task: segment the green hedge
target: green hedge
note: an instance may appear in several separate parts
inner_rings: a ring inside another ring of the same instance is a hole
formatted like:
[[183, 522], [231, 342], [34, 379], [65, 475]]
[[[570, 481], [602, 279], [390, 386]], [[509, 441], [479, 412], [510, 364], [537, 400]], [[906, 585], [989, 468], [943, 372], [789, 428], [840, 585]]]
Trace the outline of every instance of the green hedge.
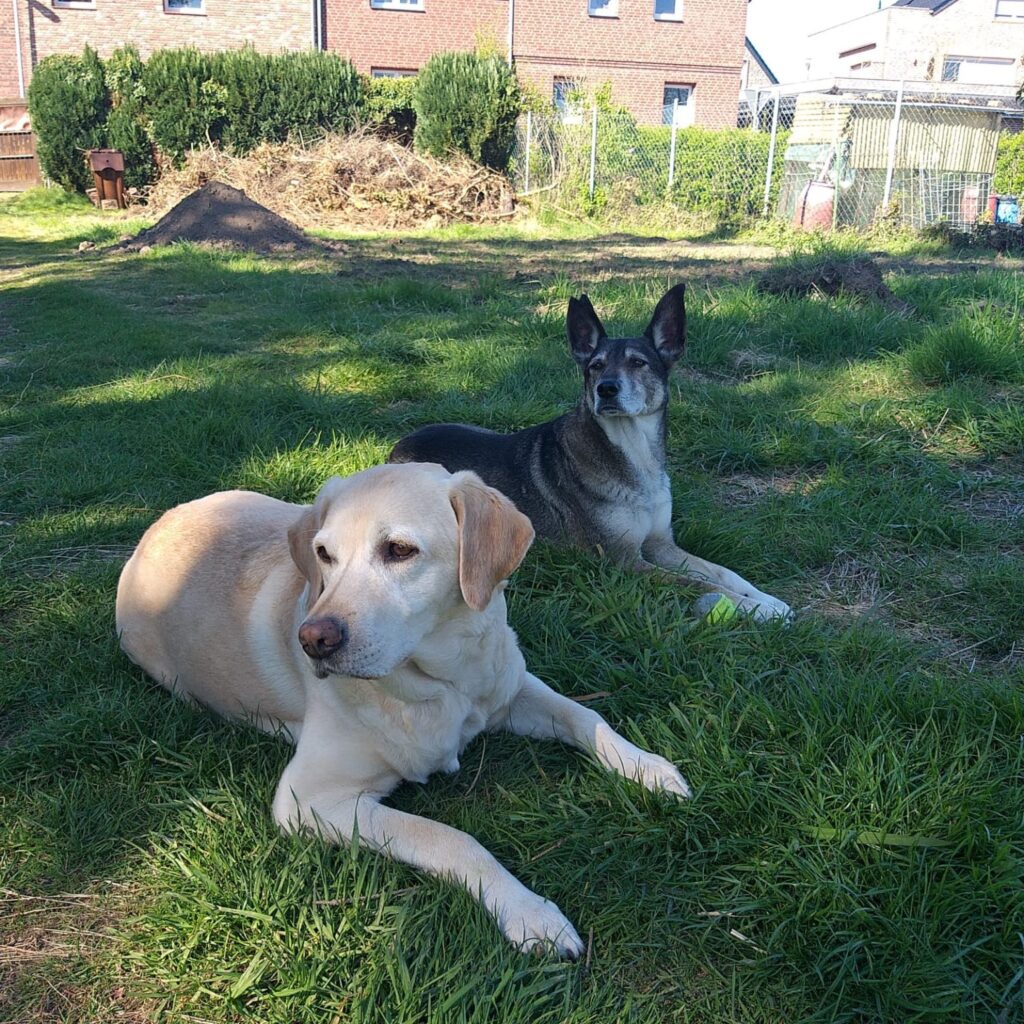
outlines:
[[86, 167], [85, 154], [88, 149], [103, 147], [106, 139], [105, 128], [110, 105], [102, 64], [94, 50], [87, 46], [81, 57], [57, 55], [44, 58], [35, 69], [28, 91], [29, 109], [32, 126], [37, 138], [37, 150], [43, 170], [49, 178], [68, 189], [83, 191], [92, 185], [92, 174]]
[[1024, 133], [1013, 134], [1003, 133], [999, 138], [995, 173], [993, 187], [997, 193], [1005, 193], [1024, 198]]
[[407, 144], [413, 140], [416, 123], [414, 100], [418, 80], [415, 76], [371, 78], [366, 80], [366, 102], [365, 115], [367, 125], [381, 135]]
[[189, 149], [220, 144], [242, 155], [264, 141], [283, 141], [291, 137], [308, 140], [328, 132], [349, 130], [362, 120], [366, 89], [351, 63], [327, 52], [309, 52], [263, 55], [250, 48], [208, 55], [193, 48], [157, 51], [144, 63], [133, 47], [120, 48], [104, 63], [88, 46], [81, 57], [57, 56], [44, 59], [36, 69], [29, 92], [30, 113], [43, 168], [49, 178], [70, 189], [83, 191], [93, 183], [84, 158], [87, 149], [109, 146], [125, 152], [127, 186], [148, 185], [156, 175], [153, 146], [179, 166]]
[[[580, 126], [562, 125], [563, 153], [571, 164], [563, 190], [564, 199], [589, 214], [608, 212], [628, 216], [630, 209], [669, 202], [676, 210], [712, 219], [720, 227], [761, 215], [770, 143], [770, 133], [738, 128], [721, 129], [691, 128], [677, 129], [673, 184], [668, 183], [672, 133], [670, 127], [639, 125], [633, 115], [599, 97], [595, 190], [593, 197], [589, 195], [590, 119]], [[781, 184], [788, 133], [780, 130], [776, 144], [771, 201], [776, 198]]]
[[142, 84], [143, 62], [137, 50], [130, 45], [116, 50], [104, 64], [104, 77], [111, 103], [111, 108], [106, 127], [106, 145], [123, 152], [125, 159], [125, 184], [129, 187], [144, 187], [154, 179], [156, 172], [152, 143], [147, 132], [143, 107], [143, 91]]
[[499, 170], [506, 170], [514, 142], [516, 120], [520, 111], [520, 92], [514, 73], [504, 60], [496, 55], [482, 56], [471, 52], [439, 53], [431, 58], [418, 75], [414, 98], [416, 118], [415, 141], [416, 147], [441, 159], [453, 152], [460, 152], [477, 162]]

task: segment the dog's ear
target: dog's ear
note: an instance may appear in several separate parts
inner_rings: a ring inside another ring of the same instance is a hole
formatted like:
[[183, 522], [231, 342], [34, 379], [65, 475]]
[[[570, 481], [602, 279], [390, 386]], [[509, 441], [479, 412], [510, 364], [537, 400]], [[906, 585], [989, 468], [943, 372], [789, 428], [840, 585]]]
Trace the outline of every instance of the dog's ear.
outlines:
[[585, 365], [599, 342], [608, 336], [587, 295], [583, 293], [579, 299], [570, 296], [567, 317], [567, 334], [573, 356], [580, 365]]
[[304, 510], [288, 530], [288, 540], [290, 553], [293, 561], [309, 584], [307, 604], [307, 612], [312, 607], [322, 593], [324, 585], [319, 561], [313, 549], [312, 540], [323, 524], [324, 503], [319, 495], [316, 502]]
[[658, 302], [650, 323], [644, 332], [646, 337], [653, 343], [667, 366], [671, 366], [683, 353], [686, 342], [686, 318], [684, 297], [685, 285], [681, 283], [671, 288]]
[[450, 496], [458, 527], [459, 582], [463, 597], [467, 605], [474, 610], [483, 611], [488, 605], [498, 584], [509, 576], [521, 562], [534, 538], [534, 531], [529, 519], [515, 507], [513, 503], [498, 491], [485, 485], [475, 473], [464, 471], [454, 475]]

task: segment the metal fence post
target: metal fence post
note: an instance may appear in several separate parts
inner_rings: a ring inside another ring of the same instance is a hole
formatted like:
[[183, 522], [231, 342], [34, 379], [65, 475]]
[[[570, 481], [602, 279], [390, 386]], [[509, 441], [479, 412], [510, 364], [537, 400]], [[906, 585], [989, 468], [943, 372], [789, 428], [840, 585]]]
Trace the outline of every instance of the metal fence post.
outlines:
[[883, 199], [883, 209], [887, 210], [891, 197], [892, 186], [900, 120], [902, 108], [905, 81], [901, 80], [898, 86], [894, 114], [889, 133], [887, 162], [885, 183]]
[[530, 164], [532, 133], [532, 112], [527, 109], [526, 118], [526, 135], [525, 148], [526, 152], [525, 167], [525, 172], [524, 193], [529, 193], [530, 183]]
[[[775, 94], [766, 175], [763, 206], [762, 216], [767, 217], [769, 213], [770, 198], [777, 138], [780, 101], [780, 92], [777, 88]], [[755, 117], [759, 117], [759, 111], [755, 111]]]
[[673, 99], [671, 137], [669, 161], [668, 188], [672, 188], [674, 181], [676, 150], [677, 124], [678, 102], [678, 97]]
[[592, 116], [591, 148], [590, 159], [589, 184], [589, 198], [593, 200], [595, 189], [596, 155], [598, 115], [596, 102], [593, 107]]

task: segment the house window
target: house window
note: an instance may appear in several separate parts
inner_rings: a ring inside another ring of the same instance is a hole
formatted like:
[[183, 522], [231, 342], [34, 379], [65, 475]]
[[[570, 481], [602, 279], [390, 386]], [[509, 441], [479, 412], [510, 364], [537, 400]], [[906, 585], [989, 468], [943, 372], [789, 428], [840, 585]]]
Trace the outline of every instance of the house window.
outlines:
[[654, 19], [661, 21], [683, 21], [683, 0], [654, 0]]
[[52, 4], [54, 8], [63, 9], [95, 9], [95, 0], [52, 0]]
[[553, 81], [553, 89], [552, 100], [559, 118], [564, 124], [582, 124], [582, 115], [579, 85], [575, 80], [569, 78], [557, 77]]
[[417, 71], [413, 69], [375, 68], [371, 68], [371, 78], [401, 78], [414, 77], [417, 75]]
[[425, 0], [370, 0], [370, 4], [371, 8], [379, 10], [395, 10], [418, 11], [424, 10], [424, 4]]
[[949, 55], [944, 59], [941, 78], [942, 82], [955, 82], [974, 85], [997, 85], [1014, 86], [1016, 79], [1016, 66], [1013, 58], [993, 58]]
[[592, 17], [603, 17], [614, 18], [618, 17], [618, 0], [588, 0], [588, 14]]
[[1024, 19], [1024, 0], [996, 0], [995, 9], [995, 17], [998, 19]]
[[175, 14], [205, 14], [205, 0], [164, 0], [164, 12]]
[[671, 126], [673, 122], [673, 112], [675, 112], [675, 127], [688, 127], [694, 123], [693, 85], [686, 85], [666, 84], [663, 91], [662, 124]]

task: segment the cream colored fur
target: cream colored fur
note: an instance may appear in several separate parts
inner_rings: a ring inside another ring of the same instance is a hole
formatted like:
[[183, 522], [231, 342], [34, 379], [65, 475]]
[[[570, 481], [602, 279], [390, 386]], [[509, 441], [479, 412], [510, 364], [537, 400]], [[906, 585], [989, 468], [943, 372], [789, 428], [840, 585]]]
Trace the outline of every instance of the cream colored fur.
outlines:
[[[558, 739], [590, 752], [603, 766], [653, 789], [688, 797], [689, 787], [673, 765], [618, 736], [598, 714], [557, 694], [528, 672], [506, 617], [503, 579], [518, 565], [532, 540], [532, 527], [508, 500], [468, 472], [452, 475], [437, 465], [412, 463], [379, 467], [326, 483], [313, 506], [296, 506], [245, 491], [218, 493], [170, 510], [148, 530], [122, 573], [117, 594], [117, 626], [125, 652], [161, 684], [224, 715], [249, 720], [294, 741], [296, 751], [281, 777], [273, 803], [273, 815], [283, 829], [316, 831], [330, 841], [358, 841], [431, 874], [455, 880], [481, 899], [509, 940], [526, 950], [544, 946], [573, 957], [583, 948], [575, 929], [554, 904], [526, 888], [470, 836], [445, 825], [389, 808], [380, 801], [403, 780], [425, 781], [435, 770], [455, 771], [462, 748], [482, 730], [504, 728], [530, 737]], [[297, 630], [305, 620], [326, 614], [344, 621], [350, 633], [342, 649], [315, 666], [299, 644]], [[386, 555], [393, 541], [416, 548], [418, 553], [397, 562]]]

